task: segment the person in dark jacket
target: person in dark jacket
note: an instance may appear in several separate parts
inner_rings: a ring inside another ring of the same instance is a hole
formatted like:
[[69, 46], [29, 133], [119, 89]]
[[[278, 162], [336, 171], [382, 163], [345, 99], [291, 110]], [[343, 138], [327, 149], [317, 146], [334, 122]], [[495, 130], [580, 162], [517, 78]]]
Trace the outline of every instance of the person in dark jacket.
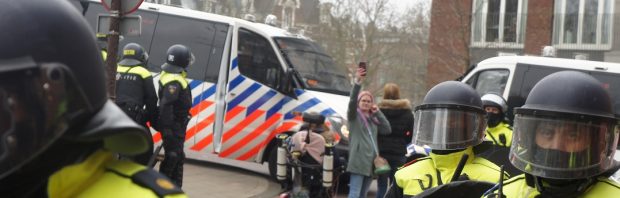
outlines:
[[[158, 98], [156, 94], [152, 75], [144, 66], [148, 58], [148, 54], [143, 47], [136, 43], [130, 43], [124, 46], [121, 61], [117, 64], [116, 87], [116, 104], [131, 118], [137, 123], [145, 127], [148, 136], [152, 136], [146, 123], [156, 124], [157, 116], [157, 104]], [[147, 165], [153, 153], [153, 141], [149, 138], [149, 149], [145, 152], [134, 157], [135, 161], [143, 165]]]
[[192, 100], [191, 89], [189, 86], [189, 81], [186, 79], [187, 73], [186, 69], [194, 63], [194, 57], [190, 49], [184, 45], [177, 44], [170, 47], [167, 52], [167, 60], [162, 66], [162, 70], [159, 81], [159, 127], [162, 135], [163, 145], [165, 152], [165, 156], [160, 165], [159, 171], [170, 178], [176, 184], [180, 187], [182, 186], [183, 172], [183, 166], [185, 158], [184, 145], [187, 124], [191, 118], [189, 111], [192, 105]]
[[387, 83], [384, 87], [383, 101], [381, 101], [378, 105], [381, 111], [386, 117], [390, 124], [392, 133], [388, 135], [378, 135], [378, 145], [380, 155], [386, 159], [392, 168], [390, 174], [379, 175], [377, 179], [377, 198], [383, 198], [389, 185], [395, 182], [394, 176], [397, 168], [403, 165], [405, 161], [406, 147], [411, 140], [411, 136], [413, 129], [413, 116], [409, 99], [401, 99], [398, 85], [391, 83]]

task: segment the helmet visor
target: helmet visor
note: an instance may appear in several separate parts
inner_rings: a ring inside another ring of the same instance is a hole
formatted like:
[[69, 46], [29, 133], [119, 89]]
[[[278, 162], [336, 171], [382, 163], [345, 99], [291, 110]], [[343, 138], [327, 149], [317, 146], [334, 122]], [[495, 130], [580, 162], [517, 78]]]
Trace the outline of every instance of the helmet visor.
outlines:
[[611, 165], [617, 139], [617, 129], [612, 119], [594, 118], [585, 119], [581, 118], [556, 118], [516, 114], [514, 122], [514, 136], [510, 154], [510, 162], [519, 169], [530, 174], [546, 178], [563, 179], [571, 179], [591, 177], [603, 172]]
[[79, 122], [83, 115], [91, 109], [86, 100], [83, 93], [75, 86], [75, 81], [70, 71], [66, 66], [58, 64], [45, 64], [39, 65], [28, 59], [0, 61], [0, 178], [19, 168], [46, 148], [66, 131], [72, 123], [68, 121]]
[[478, 144], [483, 141], [484, 137], [483, 129], [486, 125], [483, 112], [466, 111], [461, 109], [439, 108], [433, 109], [420, 109], [415, 112], [416, 121], [413, 135], [412, 144], [421, 146], [426, 145], [433, 149], [444, 150], [448, 150], [461, 149]]

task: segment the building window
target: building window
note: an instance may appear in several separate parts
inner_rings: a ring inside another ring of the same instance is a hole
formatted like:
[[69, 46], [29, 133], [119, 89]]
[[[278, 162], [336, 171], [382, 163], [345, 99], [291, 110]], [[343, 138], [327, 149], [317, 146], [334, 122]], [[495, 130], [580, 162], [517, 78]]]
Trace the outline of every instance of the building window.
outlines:
[[472, 25], [472, 47], [498, 47], [519, 48], [523, 48], [523, 40], [525, 32], [526, 10], [527, 0], [474, 0], [473, 6]]
[[574, 49], [607, 50], [611, 48], [611, 38], [612, 24], [611, 19], [613, 16], [614, 0], [559, 0], [555, 2], [555, 15], [553, 39], [555, 46], [560, 49]]

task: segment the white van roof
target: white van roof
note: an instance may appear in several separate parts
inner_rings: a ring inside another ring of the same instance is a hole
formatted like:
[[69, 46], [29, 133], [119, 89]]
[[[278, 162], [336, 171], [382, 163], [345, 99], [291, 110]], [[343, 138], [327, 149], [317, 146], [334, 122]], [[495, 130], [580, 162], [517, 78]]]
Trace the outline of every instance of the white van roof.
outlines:
[[[169, 14], [191, 18], [200, 19], [223, 23], [235, 26], [238, 26], [250, 29], [265, 36], [272, 37], [291, 37], [298, 38], [306, 40], [311, 40], [303, 35], [294, 34], [286, 30], [280, 28], [257, 22], [253, 22], [237, 18], [220, 15], [215, 14], [201, 11], [194, 10], [178, 7], [153, 3], [143, 2], [138, 9], [142, 10], [146, 10], [155, 11], [160, 13]], [[90, 0], [91, 2], [95, 2], [100, 3], [100, 0]]]
[[477, 69], [482, 69], [487, 66], [492, 67], [499, 65], [515, 65], [518, 63], [536, 65], [565, 68], [570, 69], [580, 70], [601, 71], [607, 72], [620, 73], [620, 64], [616, 63], [582, 60], [559, 58], [548, 57], [526, 56], [500, 56], [487, 59], [480, 62], [476, 67], [481, 67]]

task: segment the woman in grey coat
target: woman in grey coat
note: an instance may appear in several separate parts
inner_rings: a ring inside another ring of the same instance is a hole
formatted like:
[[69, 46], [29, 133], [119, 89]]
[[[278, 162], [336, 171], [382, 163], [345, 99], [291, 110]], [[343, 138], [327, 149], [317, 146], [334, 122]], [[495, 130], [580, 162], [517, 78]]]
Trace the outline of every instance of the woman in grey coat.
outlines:
[[365, 198], [370, 185], [372, 181], [373, 167], [373, 161], [377, 154], [375, 151], [377, 150], [377, 134], [391, 134], [391, 129], [389, 123], [385, 116], [378, 109], [374, 103], [372, 94], [367, 91], [360, 92], [362, 82], [366, 73], [366, 69], [358, 68], [356, 75], [355, 84], [351, 92], [347, 116], [348, 120], [349, 136], [349, 155], [348, 159], [347, 170], [350, 174], [349, 194], [348, 198]]

